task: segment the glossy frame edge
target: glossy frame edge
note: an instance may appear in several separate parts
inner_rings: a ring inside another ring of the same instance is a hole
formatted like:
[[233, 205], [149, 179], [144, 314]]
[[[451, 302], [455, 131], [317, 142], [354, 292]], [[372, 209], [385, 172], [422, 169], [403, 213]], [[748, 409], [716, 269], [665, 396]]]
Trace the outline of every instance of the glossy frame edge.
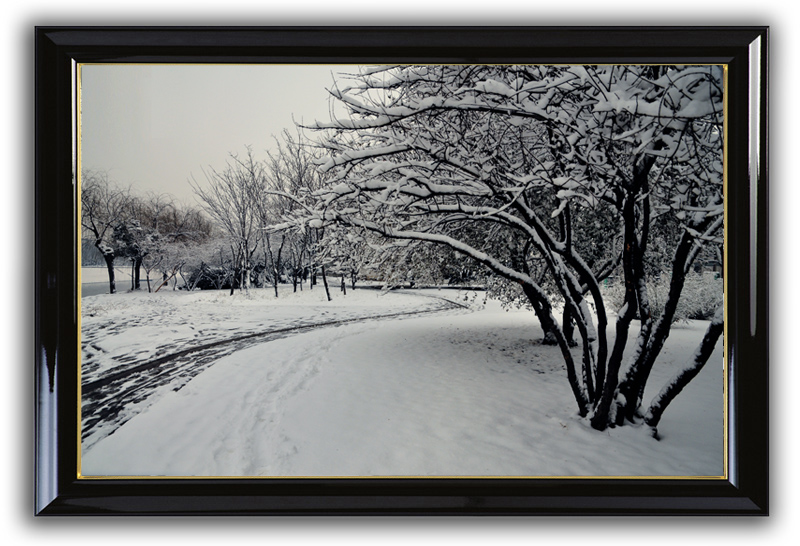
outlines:
[[[768, 119], [768, 29], [764, 27], [372, 27], [264, 27], [37, 27], [35, 31], [35, 323], [34, 327], [35, 511], [36, 515], [211, 515], [768, 515], [768, 220]], [[728, 480], [654, 479], [316, 479], [137, 479], [77, 480], [76, 442], [78, 393], [76, 381], [78, 312], [74, 161], [74, 78], [77, 62], [328, 62], [355, 63], [410, 62], [595, 62], [714, 62], [728, 65], [730, 87], [728, 147], [726, 283], [733, 288], [726, 296], [726, 344], [728, 363], [729, 462]]]

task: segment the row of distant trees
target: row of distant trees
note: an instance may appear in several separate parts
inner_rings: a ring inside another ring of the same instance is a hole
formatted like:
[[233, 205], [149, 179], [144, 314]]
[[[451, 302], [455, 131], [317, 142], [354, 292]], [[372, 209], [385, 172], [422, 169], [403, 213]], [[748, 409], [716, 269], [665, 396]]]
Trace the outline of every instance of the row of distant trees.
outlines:
[[115, 269], [124, 263], [130, 268], [131, 290], [157, 291], [171, 281], [173, 288], [248, 290], [253, 287], [273, 289], [277, 298], [280, 283], [291, 283], [294, 291], [302, 290], [305, 282], [313, 288], [321, 279], [330, 299], [328, 279], [332, 269], [341, 280], [339, 287], [346, 291], [345, 280], [353, 287], [370, 251], [364, 238], [335, 228], [309, 227], [301, 229], [274, 228], [293, 213], [294, 203], [278, 197], [275, 193], [290, 192], [297, 195], [317, 191], [323, 184], [322, 176], [314, 163], [318, 153], [299, 136], [285, 131], [276, 143], [275, 151], [268, 153], [265, 160], [257, 160], [249, 146], [243, 154], [231, 154], [224, 168], [203, 170], [203, 179], [190, 181], [200, 206], [188, 206], [165, 194], [139, 195], [130, 188], [123, 188], [113, 182], [105, 172], [83, 171], [81, 184], [83, 242], [95, 249], [107, 268], [110, 294], [118, 291]]
[[108, 271], [110, 293], [117, 292], [117, 281], [115, 275], [115, 264], [125, 261], [130, 266], [131, 289], [141, 289], [143, 280], [150, 291], [159, 289], [167, 279], [176, 277], [190, 260], [195, 248], [209, 240], [213, 232], [213, 225], [198, 209], [183, 206], [167, 195], [152, 194], [145, 196], [136, 195], [130, 188], [122, 188], [114, 184], [104, 172], [83, 171], [81, 181], [81, 212], [83, 239], [94, 247], [102, 258]]

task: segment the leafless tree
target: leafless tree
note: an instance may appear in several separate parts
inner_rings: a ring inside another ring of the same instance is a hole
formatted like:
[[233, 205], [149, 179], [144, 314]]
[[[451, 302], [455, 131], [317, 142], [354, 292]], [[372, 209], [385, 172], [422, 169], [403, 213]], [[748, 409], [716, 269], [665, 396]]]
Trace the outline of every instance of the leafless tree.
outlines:
[[310, 273], [313, 288], [314, 274], [318, 267], [324, 279], [325, 273], [324, 264], [318, 263], [316, 259], [320, 234], [318, 230], [271, 230], [267, 228], [296, 213], [296, 203], [280, 198], [275, 194], [290, 193], [296, 195], [306, 195], [312, 193], [321, 187], [322, 179], [316, 161], [321, 153], [300, 133], [293, 134], [285, 129], [280, 138], [276, 138], [276, 151], [269, 152], [266, 163], [267, 183], [261, 192], [260, 211], [264, 247], [273, 271], [276, 298], [278, 279], [286, 269], [291, 276], [294, 290], [307, 272]]
[[107, 268], [109, 281], [109, 293], [116, 294], [116, 284], [114, 268], [114, 262], [116, 255], [114, 240], [114, 229], [128, 206], [130, 199], [130, 191], [126, 189], [121, 189], [113, 185], [105, 172], [92, 171], [84, 170], [81, 175], [81, 221], [83, 236], [91, 240], [94, 246], [101, 254]]
[[202, 171], [207, 181], [204, 186], [192, 179], [190, 183], [197, 197], [201, 200], [203, 208], [229, 238], [235, 259], [235, 269], [239, 275], [239, 288], [247, 290], [249, 287], [253, 256], [257, 249], [260, 237], [259, 197], [265, 184], [265, 175], [263, 165], [254, 158], [251, 148], [248, 147], [243, 157], [232, 153], [226, 167], [222, 170], [211, 169]]

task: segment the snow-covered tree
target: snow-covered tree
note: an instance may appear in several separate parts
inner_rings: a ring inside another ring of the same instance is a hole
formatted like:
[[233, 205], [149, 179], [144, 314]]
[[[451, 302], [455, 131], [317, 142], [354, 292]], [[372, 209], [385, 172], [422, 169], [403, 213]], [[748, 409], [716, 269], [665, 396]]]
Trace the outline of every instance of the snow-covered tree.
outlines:
[[[322, 178], [315, 162], [320, 153], [301, 133], [293, 134], [285, 130], [276, 141], [275, 151], [267, 153], [265, 186], [261, 196], [261, 217], [264, 246], [275, 275], [275, 293], [277, 298], [277, 279], [286, 271], [292, 278], [294, 290], [297, 291], [298, 281], [309, 274], [312, 288], [316, 278], [316, 269], [321, 271], [325, 282], [325, 264], [320, 255], [322, 232], [310, 226], [305, 226], [299, 230], [286, 229], [280, 230], [267, 229], [280, 222], [281, 218], [293, 216], [297, 208], [295, 201], [282, 199], [278, 195], [283, 194], [303, 195], [314, 191], [322, 186]], [[273, 239], [277, 240], [278, 244], [272, 244]]]
[[229, 236], [218, 232], [212, 234], [209, 238], [199, 244], [192, 247], [192, 253], [179, 271], [185, 288], [190, 291], [196, 288], [220, 290], [224, 288], [235, 288], [240, 278], [236, 269], [236, 255], [231, 246]]
[[141, 221], [138, 216], [129, 215], [130, 210], [126, 208], [126, 215], [115, 223], [113, 230], [115, 256], [128, 259], [130, 263], [130, 273], [131, 283], [130, 290], [140, 290], [142, 261], [152, 247], [148, 241], [150, 235], [142, 225]]
[[[162, 276], [162, 282], [155, 288], [156, 292], [171, 280], [176, 279], [187, 263], [196, 262], [199, 257], [204, 254], [201, 250], [212, 236], [213, 226], [198, 209], [174, 205], [166, 209], [159, 222], [160, 244], [155, 250], [158, 254], [158, 269]], [[177, 285], [176, 281], [173, 288]]]
[[[561, 351], [578, 411], [598, 430], [649, 414], [642, 404], [643, 388], [666, 340], [688, 270], [706, 242], [719, 241], [723, 224], [722, 133], [723, 99], [722, 67], [714, 66], [405, 66], [364, 68], [331, 91], [351, 115], [313, 126], [324, 132], [328, 156], [322, 167], [331, 182], [311, 195], [284, 195], [297, 203], [287, 222], [317, 229], [333, 224], [368, 231], [402, 245], [437, 244], [471, 258], [505, 283], [516, 285], [546, 332], [552, 332]], [[653, 228], [670, 217], [675, 221], [674, 238], [659, 252], [669, 254], [669, 293], [662, 312], [654, 317], [648, 301], [646, 258]], [[598, 281], [616, 266], [626, 289], [622, 307], [607, 310]], [[562, 302], [577, 331], [580, 358], [573, 357], [568, 339], [554, 315], [554, 304]], [[715, 326], [704, 337], [695, 367], [703, 365], [722, 331]], [[630, 360], [622, 361], [632, 320], [638, 314], [642, 321]], [[662, 412], [668, 396], [653, 402]], [[617, 311], [613, 335], [608, 322]]]
[[253, 256], [257, 249], [260, 238], [259, 198], [265, 185], [265, 176], [263, 164], [255, 159], [252, 150], [248, 147], [244, 156], [232, 154], [225, 168], [221, 170], [210, 169], [204, 172], [207, 184], [203, 186], [193, 179], [191, 184], [196, 195], [202, 203], [204, 209], [224, 232], [228, 235], [235, 258], [235, 268], [239, 273], [239, 288], [249, 289]]
[[144, 272], [148, 291], [154, 291], [153, 281], [158, 281], [152, 275], [156, 272], [161, 274], [162, 280], [155, 287], [156, 291], [169, 279], [175, 277], [183, 263], [192, 252], [192, 248], [208, 238], [213, 225], [197, 209], [180, 204], [169, 194], [150, 194], [143, 196], [128, 194], [124, 206], [118, 212], [112, 224], [111, 247], [116, 257], [129, 258], [131, 265], [132, 290], [140, 289], [142, 268]]
[[116, 284], [114, 268], [114, 262], [116, 255], [114, 240], [114, 228], [119, 221], [128, 204], [130, 197], [130, 192], [116, 187], [110, 182], [106, 173], [84, 170], [81, 176], [81, 221], [83, 236], [90, 241], [102, 256], [108, 271], [109, 283], [109, 293], [116, 294]]

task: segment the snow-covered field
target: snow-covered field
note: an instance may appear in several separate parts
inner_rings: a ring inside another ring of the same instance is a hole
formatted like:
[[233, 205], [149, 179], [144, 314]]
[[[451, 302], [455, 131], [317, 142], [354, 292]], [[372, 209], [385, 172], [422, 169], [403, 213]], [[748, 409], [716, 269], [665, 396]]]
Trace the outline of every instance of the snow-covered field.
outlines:
[[[277, 300], [268, 289], [228, 297], [227, 292], [193, 292], [125, 293], [85, 297], [82, 302], [84, 425], [98, 412], [103, 415], [83, 437], [82, 475], [271, 476], [717, 476], [723, 473], [723, 363], [721, 342], [706, 367], [666, 412], [659, 427], [660, 441], [651, 438], [646, 429], [628, 426], [597, 433], [578, 417], [557, 349], [539, 344], [542, 334], [532, 312], [502, 310], [498, 303], [450, 290], [380, 292], [375, 290], [333, 291], [328, 303], [321, 288], [295, 294], [285, 290]], [[676, 325], [649, 384], [648, 400], [688, 357], [701, 339], [706, 323]], [[312, 328], [312, 324], [417, 311], [426, 312]], [[165, 360], [139, 373], [126, 374], [130, 367]], [[213, 345], [232, 336], [240, 341]], [[305, 328], [261, 335], [297, 326]], [[175, 366], [176, 373], [165, 373], [168, 365]]]

